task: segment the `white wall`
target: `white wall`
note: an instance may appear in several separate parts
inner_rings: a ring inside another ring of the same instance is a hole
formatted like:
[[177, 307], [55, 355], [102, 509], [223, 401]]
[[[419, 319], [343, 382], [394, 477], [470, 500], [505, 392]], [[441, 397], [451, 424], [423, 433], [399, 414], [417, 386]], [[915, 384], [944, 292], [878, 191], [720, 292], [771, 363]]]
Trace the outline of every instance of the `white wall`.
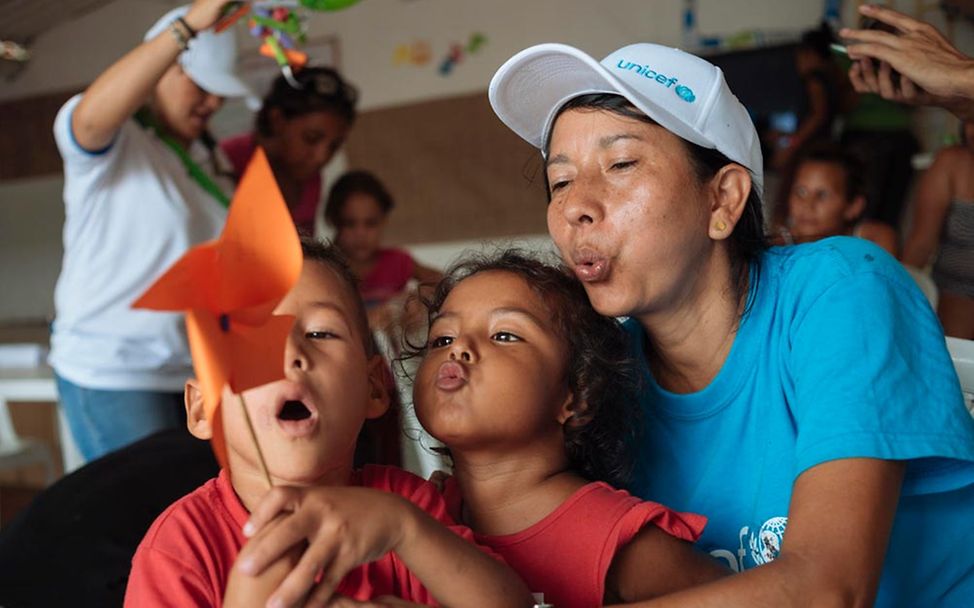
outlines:
[[[619, 0], [596, 2], [589, 0], [366, 0], [342, 12], [311, 14], [309, 37], [335, 36], [340, 40], [341, 70], [362, 90], [362, 110], [483, 91], [495, 69], [516, 51], [536, 43], [555, 41], [573, 44], [598, 57], [630, 42], [648, 40], [678, 46], [682, 40], [681, 0]], [[53, 314], [52, 292], [61, 257], [60, 234], [63, 212], [60, 202], [60, 177], [0, 183], [0, 320], [46, 317]], [[117, 0], [73, 22], [60, 25], [38, 38], [31, 48], [33, 58], [15, 80], [0, 85], [0, 101], [83, 87], [106, 67], [141, 41], [142, 34], [161, 14], [181, 2], [170, 0]], [[804, 0], [697, 0], [699, 32], [706, 35], [728, 35], [747, 30], [794, 33], [817, 24], [824, 3]], [[488, 38], [481, 51], [466, 58], [447, 78], [439, 74], [437, 67], [453, 42], [463, 43], [476, 31]], [[431, 45], [432, 61], [424, 66], [395, 65], [393, 58], [398, 46], [423, 39]], [[237, 104], [215, 123], [218, 134], [242, 128], [249, 120]], [[957, 38], [962, 49], [974, 53], [970, 25], [959, 27]], [[944, 132], [945, 119], [940, 115], [929, 121], [938, 132]], [[256, 42], [241, 31], [241, 43], [251, 51]], [[900, 1], [902, 10], [913, 11], [914, 2]]]
[[[484, 90], [492, 72], [513, 53], [535, 43], [555, 41], [576, 45], [599, 57], [629, 42], [648, 40], [673, 45], [681, 44], [681, 2], [677, 0], [614, 0], [610, 2], [551, 0], [367, 0], [341, 12], [310, 13], [309, 36], [337, 35], [341, 41], [342, 69], [363, 90], [363, 109]], [[0, 99], [9, 99], [85, 85], [120, 55], [137, 44], [154, 19], [179, 2], [164, 0], [117, 0], [71, 23], [62, 24], [41, 35], [31, 48], [33, 58], [17, 79], [0, 88]], [[702, 0], [697, 3], [701, 32], [728, 35], [745, 29], [796, 30], [813, 25], [821, 14], [821, 3], [798, 0]], [[465, 43], [472, 32], [482, 32], [488, 39], [482, 50], [466, 59], [448, 78], [440, 75], [436, 68], [452, 42]], [[434, 61], [422, 68], [394, 65], [393, 58], [397, 45], [428, 39]], [[253, 46], [256, 42], [244, 34], [244, 44]]]

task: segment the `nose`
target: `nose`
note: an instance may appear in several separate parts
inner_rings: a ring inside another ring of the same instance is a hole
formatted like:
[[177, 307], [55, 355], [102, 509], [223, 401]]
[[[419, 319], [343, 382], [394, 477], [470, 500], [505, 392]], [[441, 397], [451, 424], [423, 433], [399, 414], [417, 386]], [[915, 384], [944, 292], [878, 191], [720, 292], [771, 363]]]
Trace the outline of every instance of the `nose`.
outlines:
[[476, 361], [476, 352], [472, 345], [468, 341], [457, 338], [451, 345], [449, 356], [450, 360], [459, 361], [466, 363], [471, 363]]
[[571, 225], [578, 226], [595, 223], [602, 220], [603, 216], [602, 205], [602, 199], [603, 189], [594, 184], [592, 179], [579, 175], [575, 179], [562, 207], [565, 220]]
[[220, 96], [209, 93], [206, 93], [204, 100], [204, 104], [206, 108], [212, 112], [218, 111], [222, 106], [224, 102], [224, 98]]
[[285, 375], [287, 376], [296, 372], [309, 372], [310, 361], [297, 342], [292, 336], [289, 336], [285, 346], [284, 361]]
[[312, 156], [313, 160], [319, 171], [326, 165], [327, 165], [332, 158], [335, 151], [331, 143], [332, 142], [320, 142], [315, 148]]

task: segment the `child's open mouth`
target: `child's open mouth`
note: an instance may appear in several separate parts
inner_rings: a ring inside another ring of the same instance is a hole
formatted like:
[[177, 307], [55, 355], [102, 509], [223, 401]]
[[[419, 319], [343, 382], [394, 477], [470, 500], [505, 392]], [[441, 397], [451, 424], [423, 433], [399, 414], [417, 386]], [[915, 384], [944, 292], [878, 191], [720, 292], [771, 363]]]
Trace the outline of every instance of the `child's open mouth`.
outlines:
[[302, 400], [283, 400], [276, 417], [278, 424], [285, 433], [293, 437], [301, 437], [311, 434], [317, 426], [318, 419], [317, 410]]

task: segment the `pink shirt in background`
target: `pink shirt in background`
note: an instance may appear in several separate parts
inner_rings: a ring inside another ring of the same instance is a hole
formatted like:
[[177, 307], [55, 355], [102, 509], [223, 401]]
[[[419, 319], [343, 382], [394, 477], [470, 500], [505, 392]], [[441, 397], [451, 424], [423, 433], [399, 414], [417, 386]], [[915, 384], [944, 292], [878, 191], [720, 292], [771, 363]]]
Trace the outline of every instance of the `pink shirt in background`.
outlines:
[[[302, 190], [300, 201], [296, 206], [290, 208], [293, 221], [300, 232], [307, 235], [313, 235], [317, 210], [322, 197], [322, 179], [320, 175], [315, 175], [307, 180]], [[255, 134], [249, 133], [226, 139], [220, 142], [220, 146], [233, 165], [235, 175], [239, 180], [256, 149]]]
[[359, 290], [367, 307], [371, 307], [385, 302], [402, 291], [412, 277], [415, 269], [415, 262], [408, 252], [400, 249], [388, 248], [379, 251], [377, 262], [371, 271], [360, 283]]

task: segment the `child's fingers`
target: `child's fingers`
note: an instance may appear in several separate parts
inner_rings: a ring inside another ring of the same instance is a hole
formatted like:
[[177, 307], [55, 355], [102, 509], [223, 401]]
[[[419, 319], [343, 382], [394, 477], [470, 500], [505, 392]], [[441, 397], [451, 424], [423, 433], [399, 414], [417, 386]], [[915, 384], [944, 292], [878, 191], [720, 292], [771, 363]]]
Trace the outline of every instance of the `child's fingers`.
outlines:
[[319, 584], [315, 586], [315, 580], [319, 573], [333, 561], [336, 548], [334, 544], [320, 538], [306, 550], [292, 572], [288, 574], [268, 600], [268, 606], [274, 608], [297, 605], [305, 598], [303, 605], [307, 607], [328, 605], [337, 586], [341, 579], [333, 580], [323, 576]]
[[332, 552], [324, 556], [325, 560], [318, 562], [323, 564], [319, 583], [313, 590], [309, 599], [309, 606], [326, 605], [329, 598], [347, 574], [361, 563], [346, 545], [339, 547], [336, 543]]
[[314, 522], [308, 521], [309, 517], [298, 514], [282, 515], [277, 521], [263, 527], [261, 531], [245, 544], [238, 558], [239, 570], [248, 575], [257, 575], [264, 571], [268, 566], [282, 556], [293, 547], [303, 542], [315, 532]]
[[243, 532], [248, 538], [253, 536], [269, 522], [285, 511], [294, 511], [297, 503], [298, 493], [294, 488], [277, 486], [271, 489], [252, 512], [247, 522], [244, 526]]

